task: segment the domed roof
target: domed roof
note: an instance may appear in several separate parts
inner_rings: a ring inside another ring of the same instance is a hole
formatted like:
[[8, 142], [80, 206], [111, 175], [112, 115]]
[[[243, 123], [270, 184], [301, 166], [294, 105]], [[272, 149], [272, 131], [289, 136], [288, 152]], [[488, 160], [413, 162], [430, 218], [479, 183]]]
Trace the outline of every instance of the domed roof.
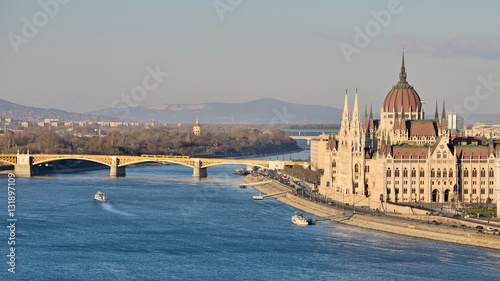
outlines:
[[402, 60], [402, 65], [400, 75], [400, 81], [392, 89], [388, 94], [385, 99], [383, 106], [383, 112], [392, 112], [396, 109], [397, 112], [401, 112], [403, 107], [405, 112], [420, 112], [422, 107], [420, 97], [414, 89], [410, 86], [406, 80], [406, 75], [404, 63], [404, 54]]

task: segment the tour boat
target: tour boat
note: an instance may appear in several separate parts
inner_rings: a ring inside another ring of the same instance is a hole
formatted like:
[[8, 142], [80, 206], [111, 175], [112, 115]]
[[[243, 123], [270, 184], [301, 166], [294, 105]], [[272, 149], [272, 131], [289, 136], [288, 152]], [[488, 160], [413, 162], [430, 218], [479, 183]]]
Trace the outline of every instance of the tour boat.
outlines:
[[297, 215], [292, 216], [292, 222], [297, 225], [301, 226], [305, 226], [309, 225], [309, 223], [304, 215], [300, 214], [295, 214]]
[[105, 202], [107, 200], [105, 194], [100, 191], [98, 191], [95, 195], [94, 197], [96, 201]]

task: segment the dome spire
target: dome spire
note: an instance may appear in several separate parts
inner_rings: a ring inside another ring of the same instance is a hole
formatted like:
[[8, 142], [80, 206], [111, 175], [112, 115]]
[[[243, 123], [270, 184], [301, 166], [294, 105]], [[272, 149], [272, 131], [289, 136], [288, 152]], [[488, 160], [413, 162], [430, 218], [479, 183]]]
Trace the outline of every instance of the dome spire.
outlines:
[[404, 44], [403, 47], [402, 58], [402, 62], [401, 71], [399, 76], [400, 78], [400, 82], [406, 82], [406, 76], [407, 76], [405, 71], [404, 54]]

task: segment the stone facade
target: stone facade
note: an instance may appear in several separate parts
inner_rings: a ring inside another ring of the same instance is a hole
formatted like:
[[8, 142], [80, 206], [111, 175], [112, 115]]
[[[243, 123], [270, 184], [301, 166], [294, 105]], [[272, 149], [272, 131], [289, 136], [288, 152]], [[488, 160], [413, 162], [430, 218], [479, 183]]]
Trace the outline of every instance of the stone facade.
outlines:
[[[417, 93], [406, 81], [406, 74], [403, 56], [399, 82], [388, 94], [381, 109], [381, 120], [374, 120], [371, 108], [369, 118], [365, 108], [364, 123], [360, 118], [357, 92], [355, 95], [353, 112], [349, 112], [347, 92], [345, 97], [344, 108], [341, 125], [338, 135], [320, 138], [314, 142], [314, 159], [318, 162], [311, 165], [325, 171], [318, 191], [330, 198], [352, 204], [376, 207], [383, 207], [383, 202], [414, 203], [447, 203], [451, 206], [460, 207], [472, 203], [496, 203], [500, 186], [494, 177], [500, 173], [500, 146], [491, 140], [486, 141], [474, 139], [458, 138], [451, 139], [447, 125], [444, 101], [441, 117], [438, 113], [437, 103], [434, 119], [426, 120], [423, 106]], [[322, 163], [319, 153], [325, 153]]]

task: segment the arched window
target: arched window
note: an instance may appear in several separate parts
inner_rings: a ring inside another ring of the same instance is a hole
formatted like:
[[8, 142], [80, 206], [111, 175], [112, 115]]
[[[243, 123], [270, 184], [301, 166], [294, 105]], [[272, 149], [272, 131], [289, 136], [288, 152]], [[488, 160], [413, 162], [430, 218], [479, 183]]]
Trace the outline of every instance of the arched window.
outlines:
[[489, 175], [489, 177], [494, 177], [494, 172], [493, 168], [490, 168]]
[[481, 177], [486, 177], [486, 174], [484, 168], [482, 168], [481, 173]]
[[420, 173], [420, 177], [425, 177], [425, 172], [423, 168], [421, 168]]
[[395, 177], [400, 177], [400, 172], [398, 168], [396, 168], [395, 173]]
[[447, 172], [446, 167], [443, 171], [443, 177], [447, 177]]
[[437, 173], [437, 177], [441, 177], [441, 171], [438, 167]]
[[415, 168], [413, 168], [411, 174], [412, 179], [414, 177], [416, 177], [416, 172]]
[[477, 171], [475, 167], [472, 173], [472, 177], [477, 177]]
[[405, 168], [403, 172], [403, 177], [406, 177], [404, 178], [408, 177], [408, 170]]
[[355, 173], [359, 173], [359, 164], [355, 164]]
[[435, 171], [433, 167], [431, 170], [431, 177], [435, 177]]
[[332, 167], [335, 168], [336, 167], [336, 163], [335, 159], [332, 163]]
[[391, 169], [389, 167], [386, 174], [387, 174], [387, 177], [392, 177]]
[[452, 178], [453, 176], [453, 170], [450, 170], [449, 173], [449, 177]]
[[443, 152], [443, 159], [447, 159], [447, 153], [445, 152]]
[[464, 171], [464, 177], [469, 177], [469, 173], [468, 168], [465, 168]]
[[438, 152], [437, 154], [437, 158], [440, 159], [441, 159], [441, 152]]

